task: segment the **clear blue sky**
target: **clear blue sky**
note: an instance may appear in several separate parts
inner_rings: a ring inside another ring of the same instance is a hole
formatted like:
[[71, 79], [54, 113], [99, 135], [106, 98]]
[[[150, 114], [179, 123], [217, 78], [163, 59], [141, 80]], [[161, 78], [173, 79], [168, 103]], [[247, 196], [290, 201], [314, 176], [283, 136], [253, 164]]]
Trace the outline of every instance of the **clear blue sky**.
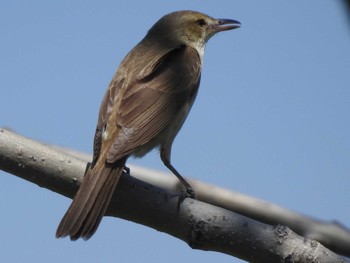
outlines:
[[[350, 227], [350, 27], [340, 1], [231, 1], [184, 1], [20, 1], [2, 0], [0, 4], [0, 126], [7, 126], [19, 133], [42, 141], [91, 153], [93, 135], [100, 103], [106, 88], [121, 59], [145, 34], [152, 24], [164, 14], [177, 10], [190, 9], [204, 12], [214, 17], [241, 20], [242, 28], [217, 35], [207, 44], [200, 91], [192, 111], [174, 144], [172, 158], [174, 165], [185, 175], [270, 201], [323, 220], [336, 220]], [[58, 223], [70, 203], [68, 199], [0, 171], [0, 206], [1, 212], [0, 259], [4, 262], [139, 262], [141, 257], [148, 262], [242, 262], [222, 254], [191, 250], [186, 244], [167, 235], [139, 225], [118, 219], [105, 218], [95, 236], [87, 242], [82, 241], [56, 240], [54, 234]], [[143, 159], [131, 162], [151, 168], [165, 170], [155, 151]]]

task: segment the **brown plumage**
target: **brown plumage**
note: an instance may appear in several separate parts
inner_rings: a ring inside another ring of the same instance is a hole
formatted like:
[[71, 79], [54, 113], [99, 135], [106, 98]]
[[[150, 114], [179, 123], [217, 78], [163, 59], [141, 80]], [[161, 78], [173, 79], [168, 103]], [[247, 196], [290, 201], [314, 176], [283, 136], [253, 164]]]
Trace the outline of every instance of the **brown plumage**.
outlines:
[[160, 147], [161, 158], [164, 163], [179, 179], [189, 194], [193, 194], [191, 187], [182, 177], [170, 163], [171, 146], [175, 137], [187, 116], [196, 96], [199, 86], [204, 48], [205, 44], [210, 37], [217, 32], [239, 27], [239, 22], [232, 20], [214, 19], [201, 13], [190, 11], [180, 11], [166, 15], [153, 26], [143, 40], [131, 50], [121, 63], [109, 86], [101, 104], [94, 141], [94, 149], [93, 160], [71, 205], [62, 220], [57, 230], [56, 237], [63, 237], [69, 235], [72, 240], [80, 238], [88, 239], [94, 234], [106, 210], [124, 167], [127, 159], [131, 155], [141, 157], [154, 148]]

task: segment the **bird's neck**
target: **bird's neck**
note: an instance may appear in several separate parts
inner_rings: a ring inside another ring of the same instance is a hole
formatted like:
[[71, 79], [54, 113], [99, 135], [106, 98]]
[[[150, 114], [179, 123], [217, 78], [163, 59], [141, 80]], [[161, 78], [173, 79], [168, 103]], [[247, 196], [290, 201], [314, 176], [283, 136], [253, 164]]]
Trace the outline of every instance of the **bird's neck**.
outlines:
[[201, 62], [203, 62], [203, 60], [206, 43], [198, 42], [192, 42], [191, 44], [191, 48], [192, 47], [198, 52]]

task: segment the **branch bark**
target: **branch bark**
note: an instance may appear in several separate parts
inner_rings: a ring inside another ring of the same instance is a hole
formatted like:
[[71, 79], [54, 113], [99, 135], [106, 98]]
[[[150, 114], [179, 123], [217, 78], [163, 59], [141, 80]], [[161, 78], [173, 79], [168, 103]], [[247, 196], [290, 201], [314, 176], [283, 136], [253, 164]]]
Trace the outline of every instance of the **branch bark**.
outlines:
[[[245, 216], [270, 225], [284, 225], [289, 227], [295, 232], [303, 237], [315, 240], [319, 242], [336, 253], [350, 257], [350, 230], [336, 221], [328, 222], [312, 218], [271, 203], [249, 196], [202, 182], [186, 178], [194, 188], [198, 199], [203, 202], [227, 209]], [[175, 176], [170, 174], [127, 164], [131, 169], [133, 176], [140, 180], [171, 192], [177, 192], [181, 190], [181, 185]], [[89, 155], [84, 153], [74, 151], [56, 146], [56, 148], [72, 155], [87, 162], [93, 158]]]
[[[167, 233], [188, 243], [192, 248], [222, 252], [252, 262], [350, 262], [334, 253], [315, 241], [306, 239], [294, 233], [287, 227], [279, 225], [273, 226], [262, 223], [220, 207], [188, 198], [184, 200], [178, 210], [177, 203], [177, 196], [173, 193], [128, 175], [123, 175], [106, 215], [122, 218], [142, 224]], [[63, 195], [72, 198], [75, 193], [84, 174], [87, 163], [75, 157], [54, 148], [23, 137], [6, 130], [0, 128], [0, 169], [16, 175], [24, 179]]]

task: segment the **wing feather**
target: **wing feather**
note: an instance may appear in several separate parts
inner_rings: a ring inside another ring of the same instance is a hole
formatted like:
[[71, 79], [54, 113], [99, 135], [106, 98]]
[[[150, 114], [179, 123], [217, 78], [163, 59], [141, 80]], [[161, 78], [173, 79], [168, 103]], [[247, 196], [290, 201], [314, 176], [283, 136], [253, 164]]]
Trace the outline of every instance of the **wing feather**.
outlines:
[[[116, 123], [112, 124], [118, 127], [118, 131], [113, 143], [109, 148], [107, 156], [107, 161], [112, 163], [128, 155], [131, 155], [135, 149], [146, 144], [153, 139], [173, 122], [182, 107], [196, 95], [199, 84], [201, 67], [201, 63], [199, 55], [197, 51], [191, 47], [181, 46], [181, 47], [170, 51], [160, 58], [158, 62], [152, 61], [152, 71], [147, 71], [143, 78], [140, 78], [140, 74], [133, 74], [134, 77], [123, 83], [123, 87], [118, 88], [119, 101], [110, 91], [108, 103], [112, 109], [117, 102], [117, 109], [115, 112], [104, 110], [105, 115], [102, 119], [111, 119], [115, 116], [110, 116], [111, 112], [116, 115], [114, 119]], [[104, 101], [108, 101], [105, 97]]]

